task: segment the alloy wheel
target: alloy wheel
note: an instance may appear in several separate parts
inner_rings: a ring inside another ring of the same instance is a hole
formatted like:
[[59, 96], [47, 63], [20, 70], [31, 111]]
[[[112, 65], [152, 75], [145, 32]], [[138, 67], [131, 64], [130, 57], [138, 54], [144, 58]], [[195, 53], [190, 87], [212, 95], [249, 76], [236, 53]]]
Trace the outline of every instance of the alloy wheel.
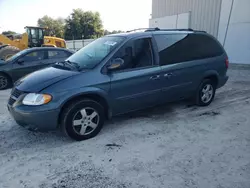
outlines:
[[206, 103], [211, 102], [209, 101], [213, 98], [213, 94], [214, 90], [212, 85], [210, 84], [206, 84], [203, 88], [201, 92], [201, 98], [202, 102]]
[[87, 135], [92, 133], [97, 127], [99, 123], [100, 119], [100, 117], [98, 113], [95, 109], [88, 107], [86, 107], [77, 112], [74, 117], [73, 120], [72, 125], [73, 123], [73, 128], [76, 133], [80, 135]]

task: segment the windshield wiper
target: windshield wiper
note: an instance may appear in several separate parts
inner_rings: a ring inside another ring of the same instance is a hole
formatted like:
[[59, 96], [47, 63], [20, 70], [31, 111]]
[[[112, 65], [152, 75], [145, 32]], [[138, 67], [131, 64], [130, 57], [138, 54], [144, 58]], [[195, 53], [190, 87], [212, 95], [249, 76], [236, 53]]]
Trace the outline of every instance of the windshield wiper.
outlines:
[[78, 63], [72, 62], [68, 60], [65, 61], [59, 62], [57, 63], [59, 64], [63, 64], [63, 66], [68, 65], [72, 67], [73, 67], [79, 71], [80, 71], [80, 65], [79, 67]]
[[66, 60], [65, 62], [70, 65], [74, 67], [75, 67], [79, 72], [80, 68], [79, 64], [75, 62], [71, 62], [70, 60]]

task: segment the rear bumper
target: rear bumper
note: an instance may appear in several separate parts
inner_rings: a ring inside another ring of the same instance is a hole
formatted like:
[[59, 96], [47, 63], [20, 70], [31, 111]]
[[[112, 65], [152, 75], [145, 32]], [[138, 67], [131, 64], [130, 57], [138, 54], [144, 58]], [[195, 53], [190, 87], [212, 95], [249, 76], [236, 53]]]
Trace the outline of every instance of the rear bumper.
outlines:
[[27, 110], [27, 107], [22, 109], [22, 106], [13, 107], [9, 105], [8, 104], [8, 109], [11, 115], [14, 119], [19, 125], [28, 129], [42, 131], [46, 131], [55, 130], [57, 127], [58, 123], [57, 119], [58, 121], [59, 110], [41, 111], [32, 111], [32, 107], [30, 107], [30, 110]]
[[217, 88], [220, 88], [224, 86], [227, 82], [229, 78], [230, 77], [226, 76], [221, 78], [220, 77], [219, 82]]

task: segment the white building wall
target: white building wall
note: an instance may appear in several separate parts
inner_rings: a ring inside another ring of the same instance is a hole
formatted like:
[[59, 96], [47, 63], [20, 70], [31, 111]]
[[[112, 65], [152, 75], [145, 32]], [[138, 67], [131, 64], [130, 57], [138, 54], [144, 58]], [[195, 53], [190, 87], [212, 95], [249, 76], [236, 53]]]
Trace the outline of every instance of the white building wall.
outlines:
[[66, 41], [66, 48], [70, 49], [71, 50], [77, 51], [80, 50], [80, 49], [93, 41], [95, 40], [93, 39], [86, 39], [82, 40], [70, 40]]
[[166, 16], [158, 18], [150, 19], [149, 22], [149, 27], [152, 28], [158, 27], [160, 28], [169, 29], [173, 29], [177, 28], [186, 29], [190, 28], [190, 13], [182, 13], [184, 14], [179, 14], [170, 16]]
[[190, 11], [190, 22], [189, 24], [190, 28], [197, 30], [203, 30], [217, 37], [218, 31], [219, 22], [221, 6], [221, 1], [223, 0], [152, 0], [152, 19], [169, 16], [173, 16], [178, 14], [189, 13]]
[[[225, 48], [230, 58], [230, 62], [235, 63], [246, 64], [250, 64], [250, 0], [234, 0], [234, 4], [233, 0], [222, 0], [221, 14], [220, 18], [219, 27], [218, 37], [219, 41], [223, 44], [225, 43]], [[227, 37], [226, 36], [226, 31], [230, 13], [230, 10], [233, 3], [233, 5], [230, 23], [229, 22]], [[226, 41], [225, 38], [226, 37]]]
[[191, 22], [190, 18], [191, 14], [190, 16], [190, 12], [186, 13], [180, 14], [177, 15], [177, 28], [190, 28], [190, 20]]

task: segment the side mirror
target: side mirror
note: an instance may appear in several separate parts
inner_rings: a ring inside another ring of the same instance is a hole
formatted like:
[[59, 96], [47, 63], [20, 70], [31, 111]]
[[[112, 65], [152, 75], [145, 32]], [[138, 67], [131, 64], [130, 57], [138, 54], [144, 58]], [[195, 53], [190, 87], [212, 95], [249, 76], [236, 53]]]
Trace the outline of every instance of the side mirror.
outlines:
[[124, 63], [124, 60], [121, 58], [115, 58], [117, 59], [113, 59], [110, 64], [109, 64], [107, 68], [109, 72], [110, 71], [115, 70], [120, 68]]
[[24, 62], [23, 58], [21, 58], [17, 60], [17, 63], [20, 65], [22, 65]]

